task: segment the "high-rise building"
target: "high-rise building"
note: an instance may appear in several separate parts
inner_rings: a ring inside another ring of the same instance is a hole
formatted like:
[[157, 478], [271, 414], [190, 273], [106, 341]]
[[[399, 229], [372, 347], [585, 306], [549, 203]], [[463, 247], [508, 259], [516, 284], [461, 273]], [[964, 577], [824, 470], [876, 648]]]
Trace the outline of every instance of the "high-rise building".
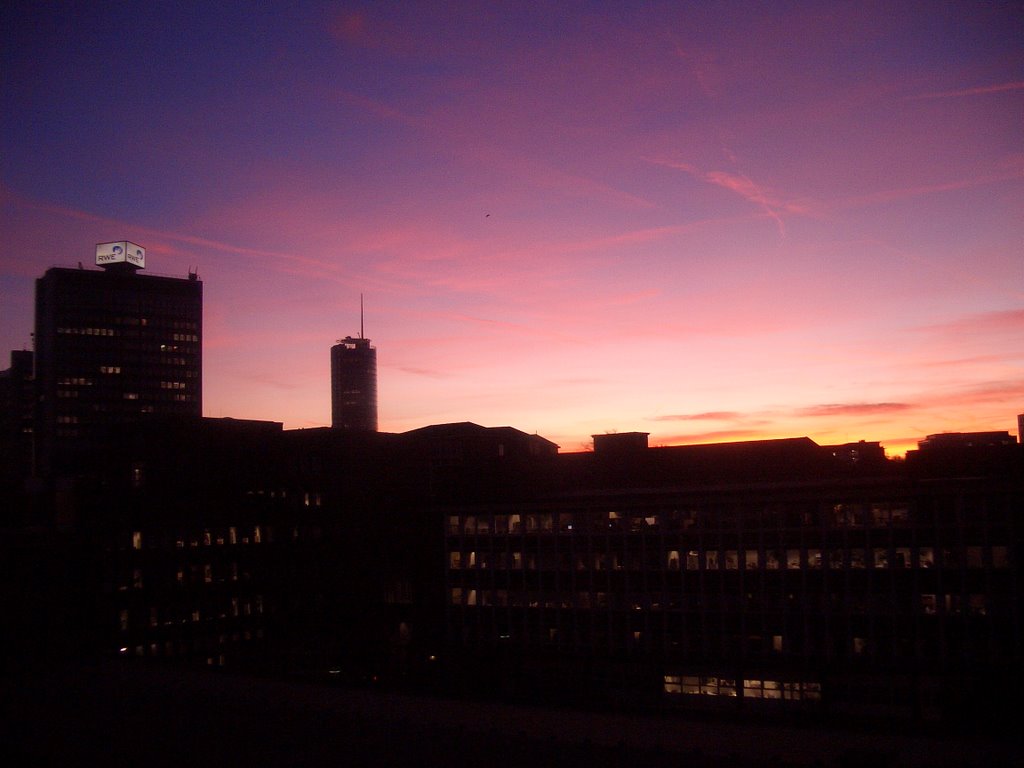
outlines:
[[370, 341], [360, 334], [360, 338], [346, 337], [338, 341], [331, 349], [332, 424], [332, 428], [356, 431], [378, 431], [377, 400], [376, 349], [370, 346]]
[[193, 272], [186, 279], [139, 274], [145, 265], [145, 249], [127, 241], [97, 245], [96, 263], [102, 270], [51, 268], [36, 283], [36, 378], [39, 398], [37, 415], [38, 447], [41, 472], [77, 472], [83, 459], [95, 453], [99, 439], [111, 426], [142, 420], [152, 414], [200, 416], [202, 411], [202, 284]]

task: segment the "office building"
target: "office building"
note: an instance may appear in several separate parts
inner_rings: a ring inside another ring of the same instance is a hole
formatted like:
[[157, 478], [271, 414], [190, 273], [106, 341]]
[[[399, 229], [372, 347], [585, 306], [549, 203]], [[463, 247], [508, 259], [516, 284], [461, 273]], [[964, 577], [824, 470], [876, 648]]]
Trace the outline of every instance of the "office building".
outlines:
[[[1022, 662], [1019, 510], [1024, 491], [1024, 468], [1020, 448], [1000, 435], [928, 437], [904, 462], [846, 460], [850, 451], [817, 445], [807, 438], [651, 449], [637, 433], [599, 438], [592, 453], [561, 455], [555, 481], [529, 500], [453, 505], [446, 510], [446, 568], [449, 657], [463, 660], [474, 683], [497, 690], [521, 690], [552, 701], [622, 703], [782, 714], [810, 713], [970, 724], [999, 718], [1005, 696], [1016, 696]], [[866, 443], [857, 454], [875, 454]]]
[[44, 474], [80, 471], [86, 458], [95, 458], [96, 441], [110, 425], [138, 421], [152, 415], [202, 415], [202, 284], [194, 273], [186, 279], [143, 274], [146, 250], [130, 242], [97, 245], [95, 263], [103, 269], [51, 268], [36, 283], [36, 380], [39, 398], [37, 416], [39, 467]]
[[371, 346], [370, 341], [361, 335], [357, 338], [348, 336], [338, 341], [331, 349], [332, 428], [353, 431], [376, 431], [378, 427], [376, 349]]

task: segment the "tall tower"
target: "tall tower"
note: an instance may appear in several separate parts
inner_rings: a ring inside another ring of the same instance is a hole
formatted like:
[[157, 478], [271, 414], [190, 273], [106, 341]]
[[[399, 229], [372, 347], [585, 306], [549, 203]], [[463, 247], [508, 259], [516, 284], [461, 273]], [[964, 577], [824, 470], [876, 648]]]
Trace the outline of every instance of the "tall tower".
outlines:
[[96, 453], [105, 430], [113, 425], [129, 423], [158, 415], [202, 416], [202, 284], [193, 272], [187, 279], [145, 275], [145, 248], [126, 241], [96, 245], [96, 264], [103, 270], [51, 268], [36, 282], [36, 376], [39, 399], [37, 414], [38, 446], [42, 472], [61, 472], [79, 470], [83, 459]]
[[360, 303], [360, 334], [358, 338], [347, 336], [331, 347], [332, 428], [356, 431], [378, 431], [376, 349], [370, 346], [370, 340], [364, 337], [363, 328], [362, 297]]

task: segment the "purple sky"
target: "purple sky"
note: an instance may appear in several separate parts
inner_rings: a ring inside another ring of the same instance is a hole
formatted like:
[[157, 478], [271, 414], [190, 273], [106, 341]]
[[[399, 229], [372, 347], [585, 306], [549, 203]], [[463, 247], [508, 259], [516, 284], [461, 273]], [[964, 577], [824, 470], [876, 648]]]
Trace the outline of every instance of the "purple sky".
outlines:
[[390, 432], [462, 419], [535, 431], [573, 451], [602, 431], [648, 431], [654, 445], [808, 435], [822, 443], [869, 439], [897, 454], [930, 432], [1014, 429], [1024, 392], [1024, 9], [1010, 3], [649, 3], [346, 3], [58, 3], [12, 2], [1, 9], [0, 175], [0, 350], [30, 348], [34, 281], [47, 267], [92, 263], [95, 242], [128, 239], [148, 247], [148, 271], [182, 276], [197, 266], [205, 285], [205, 414], [279, 420], [292, 428], [329, 424], [329, 346], [359, 329], [359, 294], [366, 294], [366, 332], [378, 349], [381, 428]]

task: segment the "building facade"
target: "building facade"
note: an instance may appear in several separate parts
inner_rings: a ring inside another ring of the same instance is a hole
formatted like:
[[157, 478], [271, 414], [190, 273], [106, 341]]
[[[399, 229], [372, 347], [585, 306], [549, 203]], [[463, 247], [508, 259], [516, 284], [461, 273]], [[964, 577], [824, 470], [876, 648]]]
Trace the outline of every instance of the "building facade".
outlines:
[[103, 270], [52, 268], [36, 284], [36, 325], [37, 445], [42, 473], [60, 473], [79, 469], [94, 449], [97, 436], [111, 424], [135, 422], [153, 415], [201, 416], [202, 409], [202, 284], [193, 273], [186, 279], [140, 274], [136, 264], [107, 262]]
[[[496, 688], [531, 686], [534, 695], [566, 701], [625, 700], [640, 704], [785, 713], [805, 712], [959, 722], [983, 712], [992, 717], [1021, 680], [1020, 510], [1024, 492], [1019, 446], [999, 446], [1012, 460], [990, 463], [988, 473], [974, 460], [968, 475], [945, 455], [937, 462], [910, 460], [905, 467], [883, 462], [867, 469], [836, 460], [845, 452], [785, 440], [760, 444], [636, 450], [564, 457], [561, 490], [525, 503], [469, 505], [446, 512], [446, 556], [449, 654], [466, 659], [476, 678]], [[757, 468], [772, 466], [770, 478]]]
[[332, 428], [368, 432], [378, 431], [377, 393], [377, 368], [376, 349], [370, 345], [370, 339], [346, 337], [331, 347]]

